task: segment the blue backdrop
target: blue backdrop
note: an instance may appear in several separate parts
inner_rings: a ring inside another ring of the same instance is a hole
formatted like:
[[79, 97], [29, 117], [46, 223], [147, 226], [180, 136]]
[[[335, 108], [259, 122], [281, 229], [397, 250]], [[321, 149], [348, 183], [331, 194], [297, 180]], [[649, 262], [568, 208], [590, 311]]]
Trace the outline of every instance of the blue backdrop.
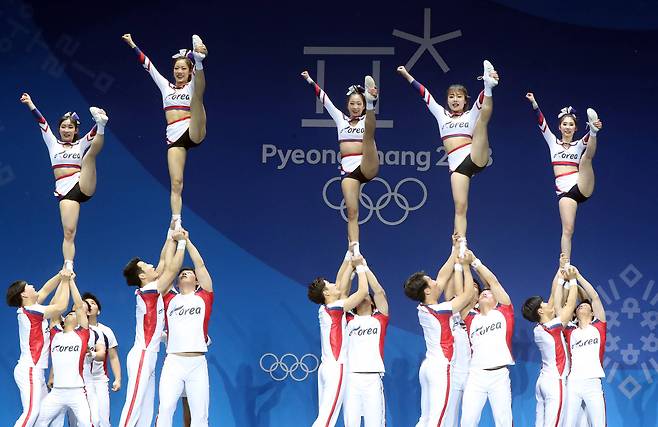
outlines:
[[[189, 46], [191, 33], [201, 34], [210, 51], [206, 66], [208, 135], [202, 147], [190, 152], [186, 173], [183, 218], [216, 280], [216, 302], [210, 328], [211, 426], [310, 426], [317, 408], [317, 372], [276, 382], [259, 364], [264, 354], [320, 355], [316, 307], [307, 301], [305, 284], [318, 274], [333, 276], [346, 247], [345, 226], [340, 211], [335, 129], [327, 126], [328, 115], [317, 109], [313, 91], [298, 75], [307, 68], [337, 104], [342, 106], [346, 87], [373, 73], [381, 90], [376, 139], [382, 157], [381, 180], [366, 185], [361, 228], [362, 249], [391, 298], [391, 325], [386, 345], [388, 425], [411, 426], [418, 419], [420, 394], [417, 372], [425, 350], [414, 303], [404, 297], [400, 286], [409, 273], [421, 269], [433, 272], [448, 254], [453, 212], [446, 160], [433, 116], [394, 68], [403, 64], [440, 99], [448, 83], [462, 82], [476, 95], [482, 59], [490, 59], [501, 74], [490, 128], [493, 164], [473, 181], [469, 214], [469, 243], [508, 289], [519, 313], [513, 342], [517, 365], [511, 369], [515, 426], [534, 426], [534, 385], [540, 362], [529, 324], [519, 316], [526, 296], [547, 293], [559, 253], [560, 225], [547, 149], [523, 94], [532, 89], [555, 131], [557, 111], [564, 106], [595, 107], [605, 123], [594, 164], [597, 180], [594, 197], [579, 209], [572, 259], [601, 292], [609, 322], [604, 385], [610, 426], [656, 426], [658, 417], [658, 307], [655, 210], [657, 197], [655, 163], [658, 153], [655, 114], [658, 25], [654, 3], [634, 1], [610, 5], [588, 1], [566, 7], [558, 2], [485, 1], [437, 2], [428, 10], [422, 2], [368, 5], [232, 3], [228, 6], [166, 2], [94, 4], [73, 0], [63, 4], [4, 0], [0, 12], [0, 51], [4, 57], [0, 123], [0, 223], [5, 243], [0, 248], [4, 280], [44, 281], [61, 266], [61, 226], [47, 154], [34, 119], [17, 99], [27, 91], [52, 124], [66, 111], [79, 111], [85, 128], [91, 125], [88, 106], [103, 106], [111, 116], [105, 145], [98, 162], [98, 192], [83, 208], [77, 239], [76, 269], [81, 288], [97, 293], [105, 307], [101, 320], [115, 329], [123, 364], [134, 335], [134, 296], [121, 277], [121, 268], [135, 254], [156, 261], [170, 214], [161, 100], [158, 91], [120, 36], [127, 31], [167, 77], [172, 53]], [[6, 344], [0, 350], [0, 387], [7, 392], [0, 413], [3, 426], [18, 417], [20, 402], [12, 373], [18, 354], [15, 313], [5, 308], [0, 318], [6, 326]], [[116, 424], [126, 392], [112, 394], [112, 420]], [[492, 426], [488, 407], [480, 425]], [[402, 196], [386, 199], [387, 186]]]

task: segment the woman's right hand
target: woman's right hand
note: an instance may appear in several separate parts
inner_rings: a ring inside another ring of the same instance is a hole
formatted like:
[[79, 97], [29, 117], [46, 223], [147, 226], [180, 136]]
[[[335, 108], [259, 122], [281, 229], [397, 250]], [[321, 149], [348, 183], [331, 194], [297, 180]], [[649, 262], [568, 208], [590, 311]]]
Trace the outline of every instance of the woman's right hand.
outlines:
[[406, 69], [405, 66], [398, 66], [397, 68], [397, 72], [407, 80], [410, 82], [414, 79]]
[[526, 95], [526, 97], [531, 103], [535, 104], [536, 102], [534, 95], [532, 92], [528, 92]]
[[133, 42], [132, 37], [130, 33], [127, 33], [123, 35], [122, 38], [131, 48], [135, 48], [136, 46], [137, 45]]

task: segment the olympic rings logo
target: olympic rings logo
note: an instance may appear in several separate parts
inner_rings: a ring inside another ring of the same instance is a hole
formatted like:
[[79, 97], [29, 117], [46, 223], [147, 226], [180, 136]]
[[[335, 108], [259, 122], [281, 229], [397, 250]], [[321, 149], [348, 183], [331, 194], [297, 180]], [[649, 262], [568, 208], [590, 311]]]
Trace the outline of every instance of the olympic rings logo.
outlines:
[[306, 380], [308, 376], [319, 368], [319, 358], [313, 354], [306, 354], [299, 358], [295, 355], [291, 353], [287, 353], [280, 357], [272, 353], [266, 353], [261, 356], [259, 363], [260, 367], [264, 372], [268, 373], [273, 380], [278, 381], [282, 381], [289, 377], [295, 381], [300, 382]]
[[[427, 189], [423, 182], [418, 179], [410, 177], [404, 178], [392, 188], [390, 184], [382, 178], [376, 177], [370, 182], [368, 187], [370, 187], [376, 182], [382, 183], [386, 191], [374, 202], [372, 197], [364, 193], [364, 184], [362, 184], [359, 201], [363, 208], [368, 209], [368, 213], [364, 218], [359, 220], [359, 224], [365, 223], [371, 219], [374, 213], [379, 219], [383, 223], [390, 226], [398, 225], [405, 221], [411, 212], [420, 209], [427, 202]], [[340, 182], [341, 177], [335, 177], [327, 181], [323, 188], [323, 199], [326, 205], [332, 209], [339, 210], [343, 219], [347, 222], [345, 199], [341, 200], [340, 204], [332, 203], [328, 198], [328, 190], [331, 184], [337, 181]], [[418, 185], [422, 193], [421, 201], [412, 206], [407, 197], [400, 192], [401, 187], [408, 183], [412, 183]], [[384, 218], [381, 211], [389, 205], [393, 200], [397, 206], [402, 210], [402, 216], [396, 220], [391, 220]]]

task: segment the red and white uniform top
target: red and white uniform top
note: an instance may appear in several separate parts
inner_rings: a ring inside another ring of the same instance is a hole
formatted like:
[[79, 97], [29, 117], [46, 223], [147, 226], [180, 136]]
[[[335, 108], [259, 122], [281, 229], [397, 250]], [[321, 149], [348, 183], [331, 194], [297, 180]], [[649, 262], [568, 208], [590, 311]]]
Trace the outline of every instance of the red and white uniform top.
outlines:
[[442, 141], [444, 141], [449, 138], [458, 137], [468, 138], [470, 140], [456, 147], [447, 153], [448, 157], [449, 169], [453, 172], [470, 153], [471, 149], [471, 141], [475, 126], [481, 111], [484, 100], [484, 91], [480, 92], [473, 106], [470, 110], [460, 113], [456, 113], [446, 110], [443, 106], [436, 102], [434, 98], [426, 87], [414, 80], [411, 84], [420, 94], [425, 104], [436, 119]]
[[[580, 162], [590, 137], [589, 132], [583, 137], [570, 143], [565, 143], [560, 140], [553, 134], [548, 125], [543, 114], [540, 109], [536, 109], [535, 112], [537, 116], [539, 128], [550, 150], [551, 161], [553, 166], [572, 166], [579, 167]], [[566, 176], [578, 173], [578, 171], [572, 171], [555, 176], [556, 179]], [[559, 194], [564, 191], [556, 188], [556, 193]], [[563, 147], [568, 144], [567, 148]]]
[[104, 345], [106, 353], [105, 354], [105, 358], [101, 361], [93, 360], [93, 365], [91, 370], [92, 374], [92, 379], [97, 382], [100, 381], [105, 382], [109, 381], [107, 366], [107, 363], [109, 355], [109, 349], [117, 347], [118, 343], [112, 329], [100, 322], [95, 325], [90, 325], [90, 328], [99, 335], [98, 341]]
[[73, 388], [84, 387], [86, 376], [84, 371], [88, 369], [89, 364], [85, 362], [87, 350], [94, 345], [94, 336], [89, 329], [77, 327], [74, 331], [64, 332], [59, 328], [53, 328], [53, 332], [51, 338], [51, 356], [54, 373], [53, 384], [53, 388]]
[[339, 300], [329, 304], [319, 306], [318, 314], [321, 337], [321, 361], [324, 363], [334, 362], [344, 364], [346, 351], [346, 340], [344, 336], [346, 328], [346, 316], [343, 308], [345, 300]]
[[[84, 383], [86, 384], [94, 380], [93, 369], [94, 360], [92, 360], [90, 356], [86, 354], [84, 358], [82, 371]], [[103, 343], [104, 338], [99, 332], [89, 327], [89, 339], [87, 345], [88, 350], [92, 351], [96, 351], [96, 346]], [[51, 340], [58, 334], [63, 332], [61, 325], [55, 325], [51, 330]]]
[[569, 360], [567, 347], [564, 332], [565, 329], [559, 317], [556, 317], [548, 322], [537, 324], [534, 329], [534, 340], [538, 347], [541, 354], [542, 362], [541, 374], [561, 379], [566, 378], [569, 371]]
[[158, 353], [162, 334], [164, 327], [164, 304], [163, 299], [157, 288], [157, 280], [147, 284], [140, 289], [135, 290], [136, 302], [136, 333], [134, 346], [140, 349]]
[[149, 74], [160, 91], [163, 99], [163, 108], [165, 111], [172, 110], [190, 110], [191, 101], [194, 90], [195, 79], [194, 74], [194, 69], [192, 69], [192, 78], [190, 82], [179, 88], [169, 82], [166, 78], [162, 76], [146, 55], [137, 47], [134, 49], [140, 63]]
[[338, 136], [338, 142], [357, 142], [361, 144], [365, 130], [365, 115], [355, 118], [359, 121], [353, 127], [350, 123], [350, 120], [354, 120], [354, 118], [347, 117], [342, 111], [336, 108], [326, 93], [315, 83], [313, 84], [315, 93], [336, 124]]
[[605, 349], [606, 335], [606, 322], [601, 321], [595, 317], [593, 321], [586, 328], [580, 328], [576, 323], [570, 322], [565, 331], [566, 338], [571, 357], [571, 370], [569, 374], [569, 379], [582, 379], [601, 378], [605, 377], [605, 373], [603, 369], [603, 361]]
[[51, 163], [53, 169], [64, 168], [74, 168], [81, 169], [82, 158], [89, 148], [93, 139], [96, 134], [96, 126], [93, 127], [86, 135], [79, 139], [70, 143], [61, 141], [56, 138], [44, 116], [36, 109], [31, 111], [32, 112], [40, 127], [43, 139], [48, 149], [50, 157]]
[[207, 353], [208, 331], [209, 321], [212, 310], [215, 293], [199, 288], [193, 293], [184, 295], [172, 289], [164, 298], [166, 318], [167, 338], [167, 353], [200, 352]]
[[360, 316], [356, 314], [347, 316], [347, 365], [349, 372], [370, 373], [385, 373], [384, 360], [384, 346], [387, 328], [389, 320], [389, 316], [375, 310], [372, 315]]
[[454, 350], [452, 362], [452, 371], [467, 374], [469, 369], [471, 356], [471, 350], [465, 323], [461, 317], [460, 313], [454, 313], [450, 320], [451, 328], [454, 341]]
[[488, 369], [515, 364], [512, 355], [512, 338], [514, 326], [514, 312], [512, 304], [505, 305], [499, 304], [485, 315], [477, 310], [470, 310], [465, 320], [472, 353], [470, 369]]
[[430, 359], [447, 365], [451, 363], [454, 351], [454, 340], [451, 329], [450, 320], [453, 314], [451, 302], [444, 302], [437, 304], [420, 304], [417, 306], [419, 322], [423, 330], [426, 346], [426, 359]]
[[17, 309], [17, 315], [20, 347], [21, 353], [18, 362], [25, 366], [34, 367], [44, 369], [48, 368], [48, 357], [50, 338], [50, 331], [47, 319], [44, 318], [45, 306], [38, 304], [21, 307]]

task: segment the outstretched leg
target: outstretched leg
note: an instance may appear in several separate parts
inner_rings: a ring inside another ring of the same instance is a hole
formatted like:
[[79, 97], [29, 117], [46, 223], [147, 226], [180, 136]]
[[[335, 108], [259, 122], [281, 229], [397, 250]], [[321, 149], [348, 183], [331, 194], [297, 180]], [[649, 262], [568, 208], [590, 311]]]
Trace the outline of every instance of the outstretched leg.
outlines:
[[346, 178], [341, 181], [341, 186], [346, 206], [346, 210], [348, 223], [347, 230], [348, 228], [348, 239], [350, 243], [357, 242], [359, 241], [359, 226], [358, 222], [360, 189], [361, 185], [358, 180], [350, 178]]
[[77, 201], [69, 200], [61, 200], [59, 203], [61, 220], [63, 228], [64, 236], [62, 247], [63, 254], [65, 262], [67, 268], [71, 269], [75, 254], [75, 246], [74, 242], [78, 223], [80, 209], [80, 205]]
[[205, 58], [208, 51], [198, 35], [193, 35], [193, 54], [195, 61], [195, 75], [194, 88], [190, 104], [191, 112], [189, 131], [189, 135], [192, 142], [199, 144], [205, 139], [206, 133], [206, 114], [203, 102], [203, 98], [206, 86], [205, 75], [202, 62]]
[[594, 136], [590, 136], [587, 147], [581, 158], [581, 159], [578, 171], [578, 187], [583, 196], [590, 197], [594, 191], [595, 183], [595, 177], [593, 169], [593, 160], [597, 146], [597, 138]]
[[489, 160], [489, 145], [487, 127], [492, 114], [493, 108], [492, 88], [498, 84], [498, 75], [493, 66], [488, 60], [483, 61], [483, 74], [482, 79], [484, 82], [484, 91], [481, 101], [481, 112], [476, 122], [472, 137], [471, 158], [476, 165], [482, 167], [486, 166]]
[[466, 235], [467, 223], [467, 219], [466, 215], [468, 206], [468, 197], [470, 185], [470, 178], [460, 173], [453, 172], [450, 177], [455, 210], [454, 221], [454, 232], [460, 236], [465, 237]]
[[104, 142], [104, 135], [97, 134], [94, 138], [89, 149], [82, 159], [79, 181], [80, 191], [89, 197], [93, 196], [96, 190], [97, 177], [96, 170], [96, 158], [102, 149]]
[[362, 142], [362, 148], [361, 171], [366, 179], [372, 179], [376, 177], [378, 173], [380, 164], [374, 137], [376, 126], [376, 118], [374, 108], [375, 103], [377, 99], [377, 89], [373, 78], [366, 75], [365, 82], [366, 91], [364, 95], [366, 99], [366, 112], [364, 134]]
[[172, 147], [167, 150], [167, 156], [171, 187], [171, 193], [170, 197], [172, 216], [179, 216], [172, 219], [180, 218], [182, 209], [182, 198], [183, 180], [186, 157], [186, 150], [182, 147]]
[[562, 226], [561, 247], [561, 252], [569, 259], [571, 259], [571, 243], [574, 232], [577, 209], [578, 205], [576, 201], [567, 197], [562, 197], [559, 201], [559, 209]]

